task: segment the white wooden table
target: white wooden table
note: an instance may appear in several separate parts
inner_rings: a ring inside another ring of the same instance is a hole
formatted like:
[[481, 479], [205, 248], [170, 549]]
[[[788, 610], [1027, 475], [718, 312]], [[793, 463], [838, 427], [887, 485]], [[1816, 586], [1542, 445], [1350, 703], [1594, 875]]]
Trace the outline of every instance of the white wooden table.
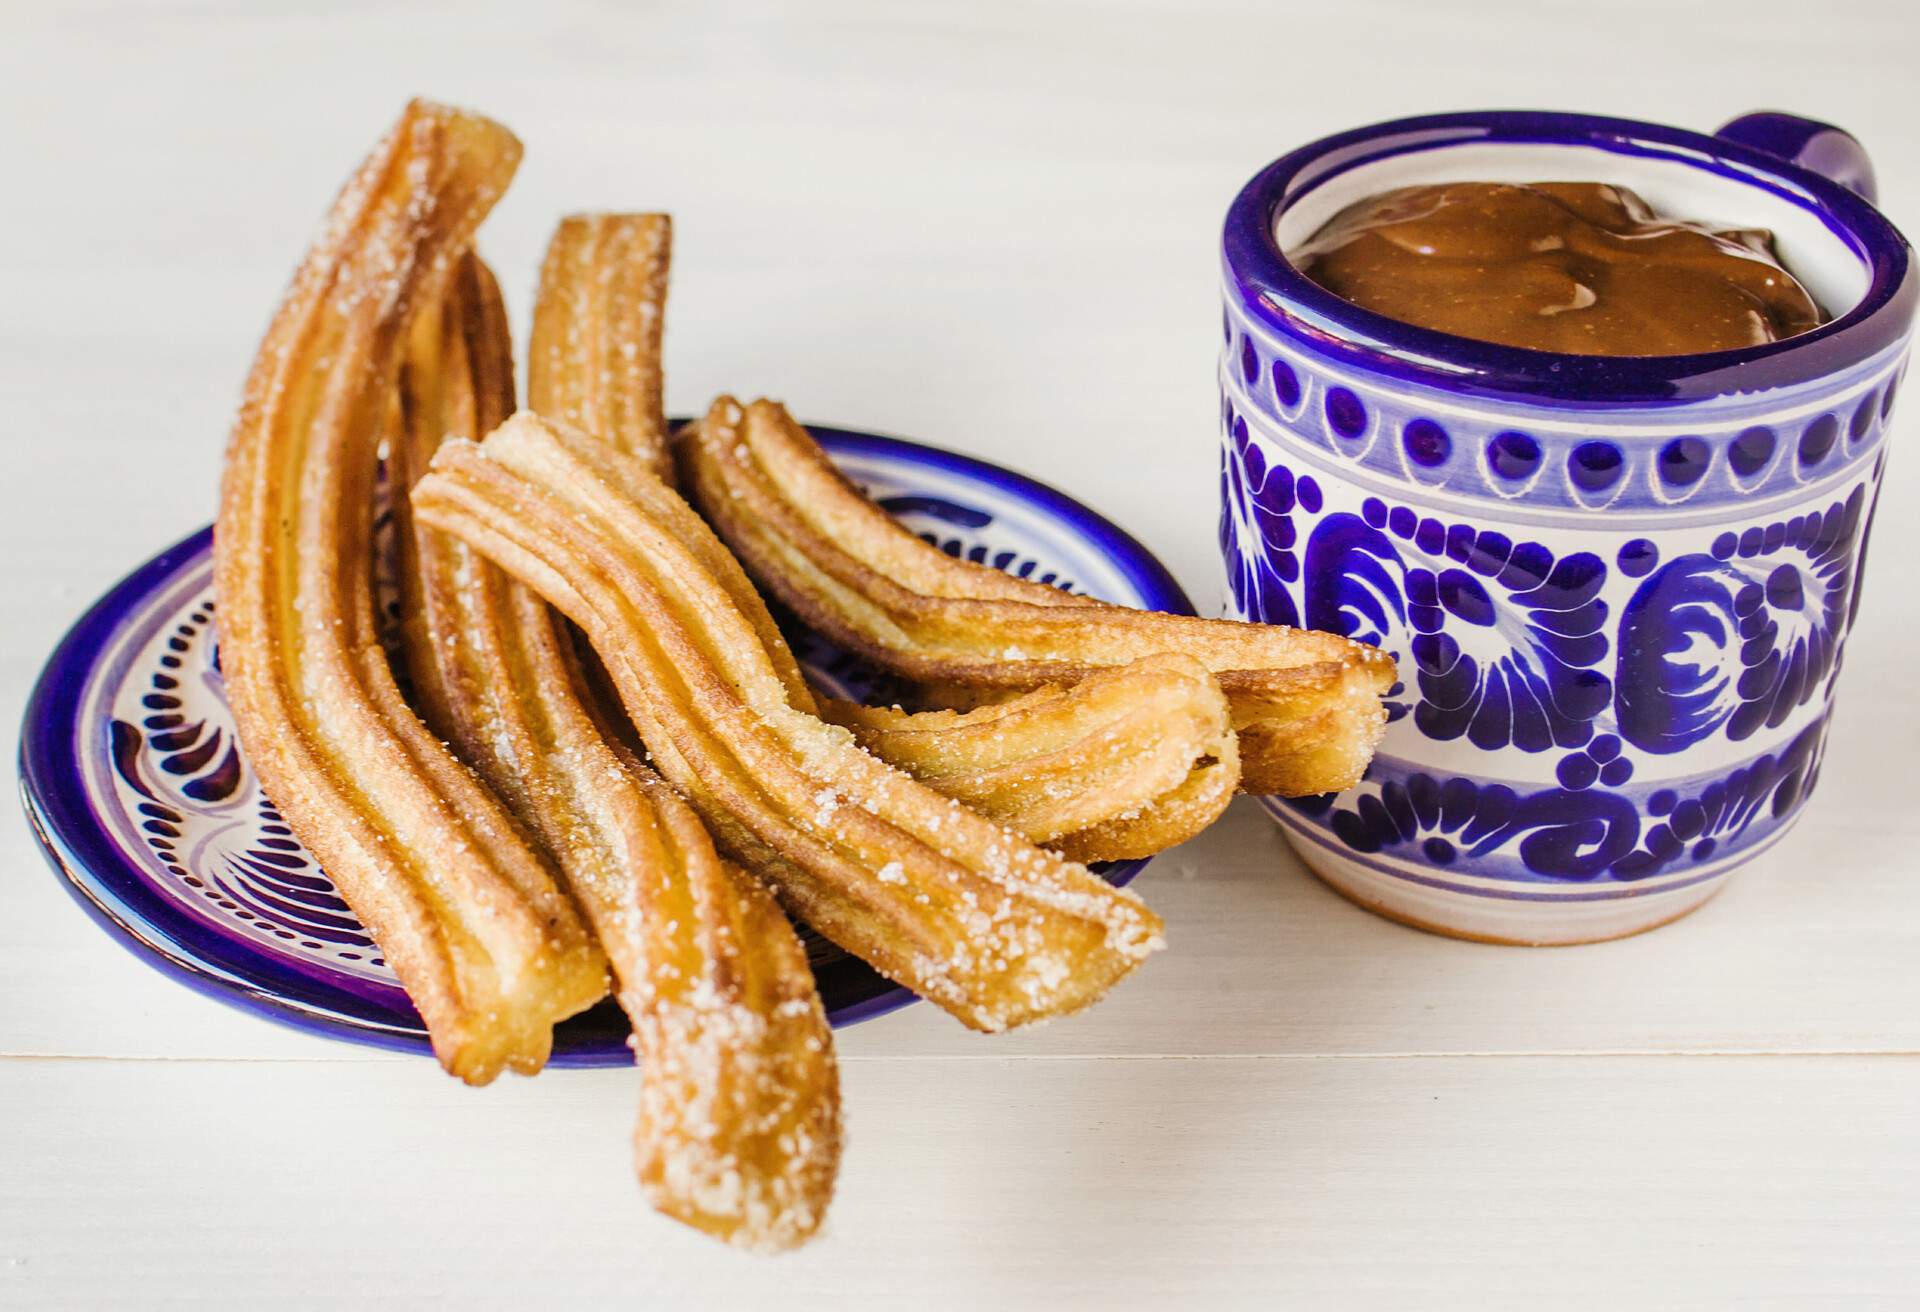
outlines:
[[[1035, 1032], [985, 1040], [921, 1006], [841, 1033], [851, 1140], [829, 1235], [789, 1260], [738, 1257], [652, 1216], [629, 1177], [630, 1072], [562, 1072], [471, 1092], [426, 1063], [294, 1033], [201, 999], [124, 953], [67, 901], [11, 806], [0, 812], [0, 1305], [264, 1305], [343, 1298], [546, 1305], [1015, 1307], [1150, 1302], [1347, 1305], [1889, 1306], [1920, 1304], [1920, 861], [1913, 841], [1919, 623], [1911, 559], [1920, 459], [1896, 456], [1823, 784], [1798, 831], [1695, 917], [1646, 937], [1599, 947], [1534, 952], [1451, 943], [1372, 919], [1313, 882], [1251, 804], [1152, 867], [1137, 885], [1168, 920], [1171, 949], [1092, 1013]], [[1750, 107], [1788, 107], [1848, 125], [1875, 153], [1893, 217], [1920, 227], [1920, 18], [1909, 4], [1607, 4], [1017, 5], [851, 3], [725, 13], [549, 0], [537, 5], [4, 5], [0, 34], [0, 709], [15, 717], [46, 650], [84, 604], [132, 564], [210, 516], [219, 456], [243, 369], [293, 263], [345, 171], [411, 92], [485, 108], [521, 132], [528, 162], [483, 237], [521, 315], [554, 217], [584, 207], [670, 208], [679, 224], [667, 353], [673, 407], [697, 409], [719, 388], [786, 397], [800, 414], [976, 450], [1067, 488], [1138, 532], [1204, 601], [1214, 597], [1215, 224], [1237, 185], [1268, 157], [1324, 131], [1408, 112], [1489, 104], [1604, 109], [1706, 128]]]

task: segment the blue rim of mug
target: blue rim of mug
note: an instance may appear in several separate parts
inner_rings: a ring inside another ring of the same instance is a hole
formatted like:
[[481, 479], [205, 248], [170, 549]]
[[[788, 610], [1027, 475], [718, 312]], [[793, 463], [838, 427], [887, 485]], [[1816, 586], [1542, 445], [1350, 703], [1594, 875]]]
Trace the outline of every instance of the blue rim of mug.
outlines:
[[[1841, 371], [1899, 342], [1911, 324], [1920, 295], [1911, 248], [1902, 235], [1874, 206], [1839, 183], [1769, 153], [1719, 137], [1633, 120], [1556, 112], [1507, 110], [1466, 112], [1406, 118], [1354, 129], [1310, 143], [1272, 162], [1246, 185], [1229, 208], [1222, 236], [1225, 275], [1230, 293], [1265, 326], [1312, 353], [1386, 378], [1496, 399], [1597, 406], [1663, 405], [1806, 383]], [[1414, 326], [1350, 304], [1294, 270], [1278, 246], [1274, 223], [1279, 212], [1333, 177], [1385, 158], [1465, 144], [1579, 145], [1621, 154], [1669, 160], [1760, 188], [1815, 215], [1869, 267], [1871, 283], [1859, 304], [1823, 326], [1793, 338], [1738, 350], [1670, 356], [1611, 357], [1574, 355], [1504, 346]]]
[[[430, 1044], [403, 992], [389, 985], [314, 974], [257, 950], [193, 917], [153, 888], [148, 874], [111, 841], [83, 780], [76, 722], [90, 674], [128, 617], [179, 570], [211, 549], [212, 527], [192, 533], [133, 570], [92, 605], [58, 642], [34, 686], [23, 717], [19, 750], [20, 791], [30, 828], [62, 884], [92, 919], [142, 960], [205, 996], [296, 1029], [391, 1050], [430, 1054]], [[1193, 615], [1193, 605], [1172, 575], [1138, 540], [1098, 513], [1046, 484], [983, 460], [908, 440], [809, 424], [809, 431], [834, 455], [872, 456], [964, 476], [1037, 508], [1098, 548], [1148, 609]], [[918, 999], [856, 958], [842, 956], [817, 971], [830, 1022], [839, 1028], [891, 1012]], [[604, 1004], [556, 1026], [552, 1067], [631, 1065], [625, 1020]], [[1100, 873], [1117, 887], [1129, 883], [1148, 863], [1146, 859], [1103, 865]]]

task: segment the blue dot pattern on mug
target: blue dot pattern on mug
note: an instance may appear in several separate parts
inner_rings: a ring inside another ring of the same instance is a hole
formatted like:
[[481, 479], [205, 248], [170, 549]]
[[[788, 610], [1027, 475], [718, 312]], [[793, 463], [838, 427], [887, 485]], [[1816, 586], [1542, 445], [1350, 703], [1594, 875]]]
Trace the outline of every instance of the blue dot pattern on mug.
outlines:
[[1625, 473], [1625, 458], [1619, 446], [1613, 442], [1588, 440], [1574, 446], [1568, 456], [1568, 479], [1580, 490], [1591, 493], [1602, 492], [1615, 486]]
[[1777, 447], [1777, 436], [1772, 428], [1761, 425], [1746, 428], [1736, 435], [1729, 444], [1727, 450], [1728, 462], [1734, 474], [1741, 479], [1750, 479], [1764, 471], [1772, 461]]
[[1351, 390], [1335, 387], [1326, 393], [1326, 414], [1329, 425], [1342, 438], [1350, 440], [1358, 439], [1365, 434], [1367, 426], [1367, 412], [1357, 396]]
[[1445, 465], [1451, 455], [1452, 445], [1450, 436], [1445, 428], [1432, 419], [1417, 416], [1403, 427], [1403, 445], [1408, 458], [1417, 465], [1430, 469]]
[[[1457, 414], [1424, 413], [1392, 391], [1373, 394], [1361, 380], [1323, 381], [1313, 375], [1313, 365], [1239, 328], [1232, 333], [1227, 347], [1245, 387], [1236, 388], [1248, 412], [1284, 422], [1292, 440], [1305, 439], [1361, 469], [1400, 479], [1413, 472], [1423, 487], [1475, 496], [1523, 493], [1532, 504], [1573, 509], [1671, 509], [1678, 506], [1722, 507], [1760, 495], [1795, 492], [1829, 476], [1883, 442], [1897, 384], [1851, 389], [1827, 408], [1781, 425], [1762, 422], [1646, 438], [1599, 435], [1558, 419], [1552, 427], [1517, 428], [1510, 415], [1490, 413], [1479, 421]], [[1784, 430], [1789, 458], [1777, 460]], [[1383, 430], [1385, 442], [1365, 440]]]
[[1527, 433], [1509, 430], [1497, 434], [1488, 442], [1487, 459], [1495, 475], [1500, 479], [1515, 482], [1529, 478], [1535, 473], [1541, 463], [1541, 449], [1537, 440]]
[[1712, 460], [1712, 449], [1705, 440], [1697, 436], [1681, 436], [1668, 441], [1661, 448], [1657, 464], [1660, 480], [1671, 487], [1680, 488], [1690, 487], [1706, 476]]

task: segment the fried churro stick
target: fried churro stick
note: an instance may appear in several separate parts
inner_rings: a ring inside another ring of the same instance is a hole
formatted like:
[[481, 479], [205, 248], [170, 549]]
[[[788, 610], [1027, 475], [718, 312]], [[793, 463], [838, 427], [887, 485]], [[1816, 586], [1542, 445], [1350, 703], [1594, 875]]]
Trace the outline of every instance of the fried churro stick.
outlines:
[[823, 717], [850, 728], [863, 747], [937, 790], [1078, 861], [1100, 861], [1150, 856], [1195, 835], [1223, 811], [1238, 785], [1238, 751], [1224, 694], [1212, 674], [1189, 657], [1165, 653], [1114, 669], [1098, 670], [1071, 687], [1051, 686], [969, 712], [929, 711], [916, 714], [838, 701], [823, 702]]
[[[796, 932], [762, 884], [722, 859], [687, 804], [601, 731], [590, 709], [568, 635], [549, 606], [460, 541], [402, 516], [403, 650], [431, 726], [450, 740], [548, 850], [613, 964], [619, 1001], [633, 1022], [643, 1092], [634, 1146], [639, 1177], [656, 1209], [730, 1242], [761, 1249], [792, 1247], [817, 1230], [832, 1194], [840, 1146], [838, 1083], [830, 1032]], [[444, 438], [485, 434], [514, 410], [512, 359], [504, 307], [489, 270], [469, 254], [437, 314], [421, 316], [401, 378], [403, 429], [390, 465], [400, 487], [421, 475]]]
[[808, 434], [778, 404], [761, 400], [743, 409], [724, 396], [678, 442], [680, 470], [687, 493], [757, 580], [815, 630], [908, 680], [995, 692], [1077, 680], [1092, 671], [1167, 650], [1191, 656], [1217, 675], [1229, 699], [1239, 739], [1243, 790], [1300, 795], [1338, 790], [1358, 780], [1385, 726], [1381, 697], [1392, 684], [1394, 663], [1379, 650], [1328, 633], [1145, 612], [1076, 597], [947, 555], [913, 536], [842, 477]]
[[[671, 218], [663, 214], [587, 214], [567, 217], [557, 226], [544, 258], [530, 350], [529, 406], [535, 413], [558, 420], [638, 460], [670, 486], [675, 478], [662, 405], [661, 341], [671, 242]], [[762, 599], [737, 562], [694, 513], [689, 510], [671, 520], [676, 533], [753, 623], [796, 707], [811, 713], [816, 709], [812, 691]]]
[[451, 264], [515, 172], [521, 148], [509, 132], [483, 117], [415, 101], [343, 191], [260, 347], [229, 447], [215, 542], [223, 673], [240, 740], [266, 791], [375, 937], [423, 1018], [443, 1067], [472, 1084], [486, 1083], [503, 1067], [530, 1073], [545, 1063], [555, 1022], [594, 1003], [607, 990], [605, 961], [546, 864], [496, 799], [414, 716], [397, 689], [374, 627], [371, 512], [380, 428], [415, 307], [435, 303]]
[[724, 851], [769, 878], [792, 911], [835, 942], [980, 1030], [998, 1030], [1086, 1006], [1160, 945], [1160, 921], [1136, 898], [919, 784], [859, 749], [848, 732], [796, 709], [754, 626], [682, 537], [699, 524], [691, 509], [641, 465], [561, 427], [523, 413], [496, 430], [483, 445], [449, 442], [413, 494], [418, 519], [460, 537], [542, 594], [586, 631], [662, 773], [692, 801]]
[[672, 479], [672, 464], [666, 441], [660, 356], [671, 242], [671, 218], [663, 214], [588, 214], [564, 218], [549, 243], [541, 275], [529, 361], [529, 402], [533, 409], [590, 434], [647, 463], [661, 478]]

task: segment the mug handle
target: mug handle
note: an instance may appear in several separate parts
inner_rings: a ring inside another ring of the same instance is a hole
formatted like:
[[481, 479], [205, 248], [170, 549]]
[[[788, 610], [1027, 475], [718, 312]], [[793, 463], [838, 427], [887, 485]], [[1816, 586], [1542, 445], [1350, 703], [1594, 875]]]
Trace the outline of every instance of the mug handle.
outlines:
[[1872, 202], [1878, 199], [1873, 167], [1863, 147], [1854, 137], [1834, 125], [1778, 111], [1763, 111], [1746, 114], [1723, 125], [1714, 135], [1765, 152], [1822, 175]]

